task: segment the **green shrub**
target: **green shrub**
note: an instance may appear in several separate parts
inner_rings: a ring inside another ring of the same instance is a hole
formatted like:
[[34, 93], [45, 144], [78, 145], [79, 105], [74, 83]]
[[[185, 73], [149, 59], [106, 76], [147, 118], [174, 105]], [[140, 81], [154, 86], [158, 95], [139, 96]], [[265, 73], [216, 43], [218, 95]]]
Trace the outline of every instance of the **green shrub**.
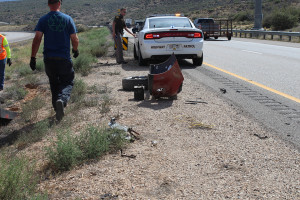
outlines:
[[92, 68], [91, 65], [95, 60], [93, 56], [90, 54], [82, 53], [75, 59], [74, 64], [74, 69], [76, 73], [80, 73], [83, 76], [87, 76], [90, 72]]
[[24, 81], [25, 86], [27, 87], [28, 84], [29, 86], [30, 87], [36, 88], [37, 87], [40, 80], [39, 80], [38, 76], [37, 76], [33, 74], [28, 74], [30, 75], [26, 75]]
[[85, 34], [80, 36], [80, 41], [82, 45], [80, 45], [80, 51], [84, 53], [89, 54], [95, 57], [100, 57], [106, 54], [107, 53], [108, 45], [107, 37], [110, 33], [108, 29], [106, 28], [102, 28], [98, 29], [93, 29], [88, 32]]
[[83, 153], [84, 160], [85, 159], [94, 159], [102, 155], [109, 150], [110, 140], [109, 142], [108, 133], [104, 130], [106, 129], [99, 129], [92, 126], [89, 126], [80, 136], [78, 140], [78, 145]]
[[277, 12], [279, 13], [275, 13], [272, 18], [272, 26], [271, 26], [273, 30], [277, 31], [278, 30], [283, 30], [287, 29], [292, 28], [297, 24], [297, 17], [291, 15], [287, 13]]
[[5, 80], [10, 80], [12, 77], [12, 72], [7, 72], [9, 71], [5, 72]]
[[242, 11], [233, 16], [233, 20], [236, 21], [252, 21], [253, 19], [253, 14], [248, 11]]
[[125, 132], [123, 130], [115, 129], [98, 128], [98, 127], [89, 126], [77, 137], [72, 137], [69, 132], [64, 133], [59, 135], [54, 147], [50, 147], [46, 149], [46, 154], [51, 164], [55, 170], [60, 171], [65, 171], [70, 169], [77, 164], [81, 163], [86, 160], [95, 159], [102, 156], [107, 152], [112, 152], [124, 148], [127, 143], [126, 136]]
[[37, 60], [36, 66], [36, 70], [40, 72], [46, 71], [45, 70], [44, 64], [43, 60], [39, 60], [41, 59]]
[[107, 37], [110, 33], [108, 29], [106, 28], [95, 28], [97, 29], [92, 29], [83, 33], [84, 34], [79, 34], [80, 45], [79, 48], [80, 54], [78, 58], [74, 59], [74, 68], [76, 73], [79, 73], [84, 76], [87, 76], [90, 72], [92, 68], [91, 65], [92, 63], [97, 62], [97, 57], [102, 57], [100, 56], [106, 55], [108, 47], [111, 44], [108, 44]]
[[38, 110], [42, 108], [44, 106], [45, 102], [41, 99], [39, 97], [35, 97], [34, 99], [30, 101], [25, 104], [22, 105], [22, 110], [21, 117], [26, 121], [24, 122], [28, 122], [36, 119], [38, 115]]
[[33, 143], [39, 141], [46, 135], [50, 128], [50, 124], [48, 120], [44, 120], [35, 124], [33, 130], [32, 129], [29, 133], [23, 134], [22, 134], [18, 141], [19, 142], [19, 146], [21, 145], [25, 146], [30, 143]]
[[128, 142], [128, 140], [126, 140], [126, 135], [125, 131], [117, 129], [113, 128], [115, 129], [106, 129], [108, 136], [109, 134], [110, 147], [110, 151], [116, 151], [124, 148]]
[[82, 80], [75, 79], [74, 84], [72, 91], [71, 97], [70, 101], [74, 103], [78, 102], [81, 102], [84, 98], [87, 92], [87, 87], [86, 83]]
[[292, 28], [298, 24], [300, 14], [297, 14], [297, 10], [294, 10], [290, 8], [286, 8], [288, 9], [281, 10], [277, 10], [273, 11], [270, 15], [266, 16], [264, 20], [263, 21], [263, 27], [270, 28], [272, 28], [272, 30], [277, 31], [284, 30]]
[[33, 172], [33, 168], [30, 166], [28, 161], [24, 157], [20, 158], [8, 156], [5, 152], [1, 152], [0, 157], [0, 199], [5, 200], [9, 200], [28, 199], [32, 195], [34, 195], [37, 182]]
[[100, 43], [92, 45], [91, 46], [91, 54], [96, 57], [100, 57], [104, 56], [107, 52], [107, 48], [104, 44]]
[[51, 165], [55, 168], [55, 170], [61, 171], [65, 171], [70, 169], [75, 166], [79, 162], [81, 157], [82, 157], [82, 153], [77, 144], [75, 138], [71, 137], [70, 132], [65, 132], [67, 133], [62, 133], [58, 135], [58, 139], [54, 147], [50, 147], [46, 149], [46, 156], [47, 156], [49, 160]]
[[268, 16], [264, 17], [263, 22], [262, 24], [264, 28], [271, 28], [272, 24], [272, 16], [270, 15], [266, 15]]
[[76, 25], [76, 26], [78, 33], [80, 33], [88, 31], [90, 28], [85, 25], [81, 24], [80, 24]]
[[110, 110], [110, 106], [112, 103], [112, 102], [111, 98], [107, 95], [103, 95], [102, 97], [102, 101], [100, 107], [100, 112], [101, 114], [108, 113]]
[[97, 97], [88, 97], [90, 98], [85, 98], [84, 102], [84, 106], [89, 107], [97, 107], [99, 104], [100, 99]]
[[20, 100], [24, 98], [27, 94], [27, 92], [18, 82], [16, 83], [12, 86], [8, 88], [7, 88], [6, 92], [7, 90], [7, 98], [15, 100]]
[[88, 88], [88, 93], [91, 94], [93, 93], [98, 94], [105, 94], [110, 92], [109, 87], [108, 89], [107, 85], [102, 86], [94, 85], [89, 87]]
[[21, 65], [18, 69], [19, 75], [22, 77], [32, 73], [32, 71], [29, 66], [23, 65]]

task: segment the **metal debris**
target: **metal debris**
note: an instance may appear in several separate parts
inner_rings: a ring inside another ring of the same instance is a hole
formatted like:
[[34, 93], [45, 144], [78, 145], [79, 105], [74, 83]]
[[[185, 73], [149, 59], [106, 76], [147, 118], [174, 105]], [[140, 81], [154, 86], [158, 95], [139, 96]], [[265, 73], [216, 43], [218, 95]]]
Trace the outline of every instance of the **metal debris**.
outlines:
[[113, 195], [109, 193], [105, 194], [104, 194], [100, 196], [100, 199], [103, 200], [107, 200], [118, 199], [118, 195]]
[[137, 140], [140, 138], [138, 136], [141, 134], [137, 132], [133, 130], [133, 129], [126, 126], [121, 125], [118, 123], [117, 123], [115, 118], [111, 118], [111, 121], [107, 124], [112, 128], [116, 128], [114, 129], [122, 130], [129, 133], [131, 135], [129, 135], [125, 138], [128, 140], [132, 140], [133, 138]]
[[268, 136], [261, 136], [257, 134], [254, 134], [254, 136], [258, 137], [258, 138], [263, 140], [268, 138]]
[[151, 145], [153, 146], [157, 146], [158, 142], [156, 140], [152, 140], [154, 141], [151, 141]]
[[130, 154], [132, 155], [128, 155], [122, 152], [124, 151], [121, 149], [120, 148], [121, 156], [122, 157], [126, 157], [135, 159], [136, 157], [136, 155]]
[[220, 88], [220, 91], [224, 94], [228, 91], [224, 88]]
[[185, 104], [196, 104], [200, 103], [205, 104], [209, 104], [207, 102], [201, 101], [196, 101], [189, 100], [185, 101]]

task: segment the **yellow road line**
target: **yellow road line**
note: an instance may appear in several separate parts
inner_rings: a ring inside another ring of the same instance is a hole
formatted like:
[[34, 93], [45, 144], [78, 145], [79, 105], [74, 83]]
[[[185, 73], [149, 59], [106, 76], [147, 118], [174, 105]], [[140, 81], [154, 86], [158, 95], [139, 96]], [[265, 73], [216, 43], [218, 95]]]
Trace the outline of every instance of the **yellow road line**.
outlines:
[[243, 77], [238, 75], [225, 70], [212, 65], [204, 62], [203, 64], [210, 67], [223, 72], [230, 75], [240, 79], [257, 86], [272, 92], [276, 94], [280, 95], [284, 97], [294, 101], [298, 103], [300, 103], [300, 99], [297, 98], [287, 94], [281, 92], [274, 89], [270, 88], [266, 86], [256, 82]]

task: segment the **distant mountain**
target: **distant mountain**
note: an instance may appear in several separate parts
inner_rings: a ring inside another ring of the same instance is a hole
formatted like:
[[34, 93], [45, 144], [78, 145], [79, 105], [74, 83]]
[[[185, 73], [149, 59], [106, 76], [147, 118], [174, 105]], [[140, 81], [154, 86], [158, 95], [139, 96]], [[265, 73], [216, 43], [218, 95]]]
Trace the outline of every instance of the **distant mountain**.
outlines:
[[[141, 19], [150, 14], [171, 13], [179, 12], [193, 19], [197, 17], [231, 18], [241, 13], [247, 13], [250, 17], [254, 15], [254, 10], [255, 0], [120, 0], [63, 0], [62, 11], [70, 15], [74, 18], [76, 23], [91, 25], [101, 25], [112, 21], [115, 14], [117, 14], [117, 9], [124, 7], [128, 10], [126, 18]], [[48, 12], [47, 0], [22, 0], [24, 1], [12, 2], [0, 2], [0, 21], [16, 24], [35, 24], [40, 17]], [[263, 10], [264, 14], [268, 13], [272, 10], [278, 8], [283, 8], [289, 6], [300, 7], [300, 3], [299, 0], [263, 0]]]

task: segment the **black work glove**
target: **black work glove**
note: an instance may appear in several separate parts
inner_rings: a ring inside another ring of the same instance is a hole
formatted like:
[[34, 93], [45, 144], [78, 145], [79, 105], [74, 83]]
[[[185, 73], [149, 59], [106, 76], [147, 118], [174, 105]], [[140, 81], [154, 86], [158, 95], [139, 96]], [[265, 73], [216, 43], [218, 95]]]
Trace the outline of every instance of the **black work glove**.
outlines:
[[33, 72], [36, 68], [36, 58], [35, 57], [31, 57], [30, 63], [30, 67], [32, 70]]
[[10, 67], [12, 64], [11, 58], [9, 58], [7, 59], [7, 63]]
[[72, 49], [73, 57], [76, 58], [79, 56], [79, 50], [76, 50]]

